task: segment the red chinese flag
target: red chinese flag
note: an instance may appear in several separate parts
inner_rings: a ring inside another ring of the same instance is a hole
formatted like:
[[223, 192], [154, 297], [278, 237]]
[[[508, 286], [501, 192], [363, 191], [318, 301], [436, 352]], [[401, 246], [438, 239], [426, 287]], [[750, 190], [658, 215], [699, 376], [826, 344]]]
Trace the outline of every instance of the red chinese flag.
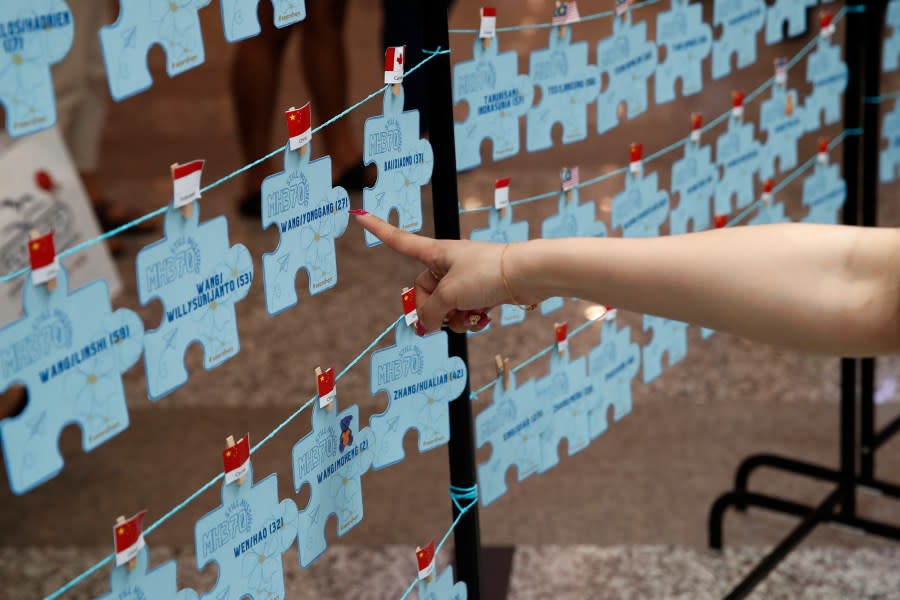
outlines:
[[225, 483], [231, 483], [245, 476], [249, 470], [250, 448], [249, 433], [243, 437], [233, 446], [226, 448], [223, 452], [223, 458], [225, 477]]
[[310, 141], [311, 137], [311, 110], [310, 103], [308, 102], [300, 108], [292, 108], [286, 111], [285, 115], [288, 128], [290, 145], [291, 150], [296, 150]]
[[317, 374], [317, 385], [320, 407], [323, 407], [332, 402], [336, 397], [334, 368], [329, 368]]
[[415, 288], [408, 288], [403, 290], [401, 297], [405, 319], [407, 325], [413, 325], [418, 319], [416, 307], [416, 303]]
[[29, 257], [32, 270], [36, 270], [53, 265], [56, 259], [56, 254], [52, 231], [42, 236], [37, 237], [29, 241]]
[[135, 557], [144, 546], [144, 541], [142, 533], [142, 521], [147, 511], [141, 511], [124, 522], [115, 524], [113, 528], [116, 558], [117, 567], [125, 564]]
[[820, 27], [823, 31], [827, 30], [832, 27], [833, 17], [832, 12], [828, 11], [822, 11], [819, 21]]
[[703, 120], [702, 113], [696, 112], [691, 114], [692, 131], [696, 131], [702, 129]]
[[767, 179], [764, 183], [764, 193], [769, 194], [771, 194], [773, 190], [774, 186], [774, 180], [772, 179]]
[[633, 163], [638, 162], [642, 160], [642, 155], [643, 149], [642, 144], [638, 143], [632, 143], [630, 146], [630, 162]]
[[555, 324], [555, 330], [556, 340], [557, 344], [562, 344], [566, 342], [567, 338], [568, 330], [568, 326], [567, 322]]
[[433, 540], [424, 548], [417, 547], [416, 551], [419, 579], [424, 579], [430, 576], [434, 572], [435, 541]]
[[723, 228], [727, 225], [728, 219], [727, 215], [714, 215], [714, 226], [718, 229]]

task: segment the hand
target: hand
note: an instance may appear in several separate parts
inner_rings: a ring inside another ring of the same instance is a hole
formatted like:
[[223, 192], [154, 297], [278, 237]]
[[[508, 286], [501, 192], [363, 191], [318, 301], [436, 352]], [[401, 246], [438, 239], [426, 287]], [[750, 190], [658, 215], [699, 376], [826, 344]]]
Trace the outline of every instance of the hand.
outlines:
[[[500, 262], [504, 244], [484, 243], [465, 240], [438, 240], [413, 234], [400, 229], [372, 215], [356, 215], [358, 222], [367, 230], [395, 251], [421, 262], [427, 267], [415, 280], [417, 307], [421, 334], [438, 329], [446, 321], [448, 327], [457, 332], [483, 329], [491, 321], [486, 312], [499, 304], [512, 302], [502, 278]], [[504, 259], [507, 278], [512, 276], [511, 257], [515, 254], [509, 249]]]

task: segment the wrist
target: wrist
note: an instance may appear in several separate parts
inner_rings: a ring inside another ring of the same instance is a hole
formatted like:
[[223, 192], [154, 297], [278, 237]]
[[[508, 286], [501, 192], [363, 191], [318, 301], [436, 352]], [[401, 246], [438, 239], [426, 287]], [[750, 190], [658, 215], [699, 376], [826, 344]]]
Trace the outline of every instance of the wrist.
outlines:
[[504, 264], [504, 275], [509, 288], [507, 292], [511, 294], [513, 302], [525, 305], [529, 305], [540, 301], [550, 296], [543, 291], [542, 270], [540, 263], [540, 249], [536, 247], [543, 240], [533, 240], [528, 242], [510, 243], [506, 250]]

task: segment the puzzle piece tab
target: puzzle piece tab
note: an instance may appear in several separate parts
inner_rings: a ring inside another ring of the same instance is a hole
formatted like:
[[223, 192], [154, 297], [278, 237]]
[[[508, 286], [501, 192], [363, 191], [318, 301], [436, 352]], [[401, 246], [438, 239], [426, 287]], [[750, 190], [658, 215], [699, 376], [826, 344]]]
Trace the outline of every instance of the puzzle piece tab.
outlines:
[[900, 101], [896, 101], [893, 109], [883, 117], [881, 136], [888, 142], [887, 147], [881, 150], [879, 158], [879, 178], [882, 183], [889, 183], [897, 180], [900, 163]]
[[[545, 219], [542, 224], [541, 237], [545, 239], [555, 239], [573, 237], [607, 237], [607, 229], [605, 223], [597, 219], [594, 202], [590, 201], [579, 204], [579, 189], [575, 188], [568, 192], [561, 192], [558, 201], [558, 213]], [[553, 297], [541, 302], [541, 313], [545, 315], [562, 308], [564, 301], [561, 297]], [[567, 194], [571, 194], [571, 199], [567, 199]]]
[[564, 34], [556, 27], [550, 30], [548, 48], [533, 51], [530, 56], [529, 73], [532, 82], [541, 87], [541, 102], [527, 113], [526, 134], [526, 145], [529, 152], [548, 149], [552, 146], [552, 128], [557, 122], [562, 125], [562, 143], [567, 144], [583, 140], [587, 137], [587, 105], [595, 101], [599, 93], [599, 73], [596, 66], [588, 64], [588, 41], [572, 42], [572, 27], [566, 27]]
[[424, 580], [418, 580], [418, 598], [421, 600], [467, 600], [467, 588], [465, 583], [461, 581], [454, 583], [452, 566], [448, 566], [444, 571], [431, 582]]
[[804, 109], [807, 132], [818, 130], [823, 125], [830, 125], [838, 122], [842, 114], [841, 97], [848, 83], [848, 68], [841, 56], [841, 47], [825, 39], [820, 36], [816, 50], [807, 59], [806, 79], [813, 87], [810, 95], [805, 98]]
[[336, 399], [326, 409], [314, 404], [312, 419], [312, 431], [298, 441], [292, 449], [292, 465], [295, 492], [299, 492], [303, 485], [308, 484], [311, 490], [309, 503], [298, 514], [299, 557], [301, 566], [305, 568], [326, 550], [325, 526], [329, 516], [333, 514], [337, 517], [337, 533], [341, 537], [363, 519], [363, 503], [361, 477], [371, 466], [376, 442], [370, 428], [359, 429], [359, 407], [354, 405], [339, 413]]
[[633, 23], [631, 13], [627, 12], [625, 17], [614, 17], [612, 36], [600, 41], [597, 46], [598, 67], [601, 74], [605, 73], [609, 81], [606, 90], [600, 92], [597, 102], [597, 133], [603, 133], [612, 129], [618, 125], [618, 105], [624, 101], [627, 108], [627, 119], [631, 120], [644, 113], [648, 106], [648, 79], [656, 72], [657, 62], [657, 47], [653, 42], [647, 39], [646, 22]]
[[165, 238], [143, 248], [136, 257], [138, 299], [143, 306], [155, 299], [161, 300], [164, 306], [162, 324], [145, 335], [145, 367], [149, 398], [155, 400], [161, 398], [187, 382], [188, 374], [184, 365], [184, 352], [192, 342], [199, 341], [204, 348], [204, 365], [206, 369], [215, 368], [237, 354], [240, 348], [235, 309], [235, 304], [247, 295], [253, 278], [253, 267], [249, 251], [241, 243], [230, 247], [226, 217], [220, 216], [199, 224], [199, 203], [194, 201], [192, 217], [185, 219], [180, 211], [170, 207], [165, 216]]
[[[430, 181], [433, 165], [433, 152], [429, 140], [419, 138], [419, 114], [417, 110], [403, 111], [404, 95], [402, 91], [395, 97], [389, 87], [384, 93], [383, 115], [368, 118], [364, 125], [364, 161], [366, 165], [375, 163], [378, 171], [375, 187], [363, 189], [363, 207], [370, 213], [387, 221], [392, 210], [398, 213], [398, 227], [412, 232], [419, 231], [423, 224], [421, 197], [421, 188]], [[375, 246], [382, 242], [367, 231], [364, 236], [368, 246]]]
[[72, 15], [66, 2], [62, 0], [4, 0], [0, 5], [0, 41], [2, 41], [3, 53], [0, 59], [0, 102], [4, 107], [7, 133], [14, 138], [54, 126], [56, 120], [56, 102], [50, 66], [63, 60], [72, 45], [74, 31]]
[[685, 145], [684, 157], [673, 164], [671, 179], [671, 187], [673, 192], [678, 194], [679, 204], [670, 212], [670, 235], [688, 233], [688, 221], [692, 222], [692, 231], [702, 231], [710, 228], [711, 224], [710, 204], [718, 181], [718, 169], [713, 165], [711, 148], [708, 144], [701, 146], [690, 142]]
[[818, 0], [775, 0], [775, 3], [767, 8], [766, 15], [765, 38], [766, 44], [770, 45], [780, 42], [784, 39], [783, 30], [783, 24], [787, 22], [787, 33], [789, 37], [795, 37], [803, 34], [807, 29], [807, 10], [816, 5]]
[[273, 473], [254, 485], [252, 466], [243, 484], [236, 483], [222, 484], [222, 505], [201, 517], [195, 525], [196, 567], [201, 570], [212, 561], [218, 565], [218, 578], [213, 588], [201, 596], [201, 600], [240, 600], [246, 596], [255, 600], [265, 598], [285, 598], [282, 554], [290, 547], [297, 536], [298, 519], [296, 506], [291, 499], [278, 500], [277, 475]]
[[778, 159], [778, 172], [784, 173], [797, 165], [798, 157], [797, 145], [799, 140], [805, 133], [805, 121], [803, 109], [799, 104], [797, 93], [793, 90], [787, 90], [777, 85], [773, 85], [770, 99], [762, 102], [760, 114], [760, 129], [767, 133], [759, 166], [759, 177], [764, 180], [774, 177], [776, 173], [775, 160]]
[[763, 155], [762, 145], [754, 138], [754, 127], [752, 123], [744, 122], [732, 116], [729, 121], [727, 130], [720, 135], [716, 143], [716, 166], [722, 168], [722, 175], [715, 189], [715, 214], [728, 214], [732, 212], [731, 199], [736, 196], [737, 208], [742, 208], [748, 205], [754, 200], [753, 193], [754, 177], [760, 168]]
[[538, 471], [541, 463], [541, 448], [540, 435], [545, 417], [550, 413], [544, 410], [545, 401], [538, 401], [534, 379], [517, 386], [514, 373], [510, 373], [509, 389], [504, 389], [502, 377], [494, 384], [492, 403], [475, 418], [476, 446], [480, 448], [486, 444], [491, 444], [491, 457], [478, 467], [479, 493], [483, 506], [487, 506], [507, 493], [506, 474], [510, 466], [516, 466], [517, 481], [522, 481]]
[[78, 424], [82, 433], [82, 447], [88, 453], [128, 427], [129, 419], [121, 375], [137, 362], [142, 351], [143, 325], [137, 314], [125, 308], [112, 312], [107, 283], [103, 280], [95, 281], [70, 293], [66, 272], [61, 268], [56, 278], [57, 286], [51, 293], [44, 285], [34, 286], [29, 276], [23, 283], [24, 316], [0, 329], [0, 392], [18, 382], [28, 389], [29, 401], [20, 415], [0, 420], [0, 436], [11, 490], [17, 495], [27, 492], [58, 474], [63, 469], [63, 459], [58, 447], [60, 431], [70, 423]]
[[883, 42], [882, 68], [884, 72], [891, 72], [897, 70], [900, 65], [900, 0], [890, 0], [887, 6], [885, 22], [886, 26], [891, 28], [890, 34]]
[[683, 96], [688, 96], [700, 92], [703, 86], [702, 61], [710, 54], [712, 46], [712, 28], [703, 22], [702, 5], [698, 3], [691, 4], [686, 0], [671, 0], [671, 9], [657, 15], [657, 44], [666, 47], [666, 60], [657, 67], [655, 75], [655, 99], [658, 105], [672, 101], [676, 98], [675, 85], [676, 79], [681, 79]]
[[801, 220], [805, 222], [827, 224], [838, 224], [838, 215], [846, 200], [847, 186], [845, 181], [840, 174], [840, 167], [836, 164], [817, 164], [812, 175], [806, 178], [803, 185], [802, 203], [810, 212]]
[[631, 330], [629, 326], [618, 328], [613, 320], [607, 320], [601, 325], [600, 344], [591, 351], [588, 358], [588, 376], [594, 387], [594, 402], [588, 416], [590, 437], [595, 440], [608, 429], [607, 415], [609, 406], [613, 406], [613, 416], [616, 422], [631, 412], [632, 406], [631, 384], [640, 368], [641, 348], [631, 340]]
[[559, 462], [558, 447], [562, 439], [567, 439], [568, 455], [573, 455], [587, 447], [591, 441], [588, 415], [595, 402], [593, 382], [587, 376], [585, 356], [570, 361], [567, 349], [561, 354], [554, 349], [551, 353], [549, 373], [536, 382], [536, 394], [543, 413], [540, 422], [541, 465], [538, 472], [543, 473], [556, 466]]
[[[495, 210], [489, 211], [489, 223], [487, 228], [473, 230], [470, 235], [470, 240], [499, 243], [523, 242], [528, 240], [529, 232], [529, 226], [527, 221], [520, 221], [513, 223], [512, 218], [512, 207], [508, 206], [502, 212]], [[501, 309], [500, 325], [505, 326], [519, 323], [525, 320], [525, 310], [516, 305], [502, 304]]]
[[[235, 42], [254, 37], [260, 33], [261, 29], [257, 14], [260, 0], [221, 0], [221, 12], [225, 37], [230, 42]], [[273, 24], [278, 28], [283, 28], [298, 23], [306, 18], [306, 11], [305, 0], [267, 0], [272, 3], [273, 11]]]
[[175, 600], [197, 600], [198, 596], [197, 592], [191, 589], [177, 590], [176, 571], [176, 561], [171, 560], [160, 565], [154, 569], [149, 570], [149, 550], [146, 545], [136, 556], [136, 565], [134, 569], [129, 569], [127, 565], [117, 566], [112, 567], [110, 579], [111, 593], [100, 596], [96, 600], [150, 600], [167, 598]]
[[395, 328], [395, 345], [373, 353], [371, 361], [371, 393], [388, 392], [388, 406], [386, 411], [371, 417], [370, 426], [375, 436], [374, 469], [380, 469], [401, 461], [405, 456], [403, 448], [403, 437], [409, 429], [417, 428], [419, 452], [424, 452], [446, 444], [449, 440], [449, 402], [456, 399], [463, 392], [467, 379], [466, 364], [458, 357], [449, 355], [447, 334], [443, 330], [423, 337], [416, 336], [413, 328], [400, 321]]
[[625, 178], [625, 188], [615, 196], [612, 202], [611, 216], [613, 229], [621, 228], [623, 237], [652, 237], [660, 235], [660, 228], [667, 218], [669, 211], [669, 196], [667, 191], [659, 189], [657, 172], [646, 175], [628, 173]]
[[668, 353], [668, 366], [672, 367], [683, 359], [687, 353], [687, 332], [688, 324], [656, 316], [643, 315], [643, 331], [653, 330], [653, 337], [650, 343], [643, 347], [642, 355], [643, 367], [643, 380], [645, 384], [649, 384], [662, 374], [663, 367], [662, 358], [664, 352]]
[[205, 53], [198, 11], [208, 5], [212, 0], [119, 0], [119, 17], [113, 24], [102, 27], [99, 33], [111, 95], [117, 102], [148, 89], [152, 84], [152, 79], [147, 63], [147, 55], [150, 48], [157, 43], [165, 52], [167, 73], [171, 78], [203, 63], [205, 59]]
[[534, 88], [529, 76], [517, 74], [518, 55], [515, 51], [499, 52], [499, 36], [492, 39], [487, 49], [483, 48], [481, 40], [476, 37], [473, 43], [473, 59], [455, 64], [453, 72], [453, 94], [454, 104], [465, 101], [468, 107], [468, 115], [465, 121], [454, 123], [457, 169], [461, 171], [472, 169], [481, 164], [480, 148], [484, 139], [492, 139], [493, 160], [497, 161], [518, 154], [520, 148], [519, 131], [519, 118], [524, 116], [530, 108], [534, 98]]
[[264, 254], [262, 259], [267, 310], [271, 316], [297, 304], [296, 279], [299, 270], [303, 269], [307, 272], [309, 294], [315, 295], [335, 286], [338, 278], [335, 242], [346, 230], [349, 217], [349, 196], [344, 188], [331, 186], [331, 157], [325, 156], [310, 162], [311, 145], [307, 144], [305, 154], [285, 148], [284, 171], [267, 177], [262, 184], [262, 223], [264, 228], [276, 224], [281, 237], [275, 252]]
[[731, 56], [737, 53], [737, 68], [742, 69], [756, 62], [757, 56], [757, 34], [765, 25], [766, 9], [765, 0], [714, 0], [714, 25], [722, 27], [722, 36], [713, 42], [712, 53], [712, 75], [714, 79], [719, 79], [731, 73]]

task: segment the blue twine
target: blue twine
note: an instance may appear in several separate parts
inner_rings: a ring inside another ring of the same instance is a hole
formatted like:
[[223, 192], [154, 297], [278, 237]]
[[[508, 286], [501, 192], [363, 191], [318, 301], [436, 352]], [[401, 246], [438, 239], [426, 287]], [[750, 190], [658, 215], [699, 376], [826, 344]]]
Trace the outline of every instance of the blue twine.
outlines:
[[[666, 147], [647, 156], [643, 159], [644, 164], [652, 162], [684, 146], [690, 142], [690, 135], [680, 139]], [[580, 182], [575, 188], [580, 189], [595, 185], [616, 176], [625, 174], [629, 171], [628, 167], [622, 167], [597, 177]], [[788, 71], [813, 50], [819, 40], [818, 35], [808, 41], [804, 46], [787, 64]], [[510, 206], [516, 206], [530, 203], [559, 196], [559, 189], [531, 196], [509, 202]], [[749, 104], [756, 100], [761, 94], [772, 86], [775, 80], [773, 75], [744, 97], [744, 103]], [[727, 120], [732, 111], [728, 110], [701, 127], [701, 134], [705, 134]], [[492, 205], [469, 208], [459, 207], [459, 214], [487, 212], [495, 209]], [[835, 24], [841, 20], [846, 12], [864, 12], [849, 10], [854, 7], [844, 7], [838, 11], [834, 19]]]
[[[65, 258], [115, 236], [148, 220], [164, 214], [169, 208], [168, 204], [93, 238], [88, 239], [58, 253], [58, 258]], [[284, 146], [280, 146], [263, 156], [231, 172], [200, 189], [201, 194], [211, 190], [284, 151]], [[341, 119], [368, 102], [382, 94], [390, 85], [386, 84], [311, 130], [314, 134]], [[449, 49], [443, 50], [439, 47], [435, 50], [422, 50], [428, 56], [407, 71], [406, 76], [412, 74], [426, 63], [437, 56], [450, 53]], [[27, 273], [31, 270], [27, 267], [0, 276], [0, 283], [10, 281]]]
[[[532, 30], [551, 29], [549, 28], [558, 27], [550, 22], [542, 23], [502, 27], [494, 29], [498, 33]], [[601, 11], [603, 12], [594, 13], [580, 17], [579, 21], [570, 24], [572, 25], [612, 17], [615, 15], [615, 11]], [[449, 34], [478, 34], [481, 29], [449, 29]], [[637, 9], [656, 4], [662, 0], [645, 0], [636, 4], [630, 9]]]
[[[223, 479], [224, 473], [220, 472], [144, 530], [144, 536], [148, 535], [183, 509], [217, 483]], [[75, 587], [104, 566], [112, 562], [115, 554], [110, 554], [86, 570], [46, 597], [45, 600], [53, 600]], [[318, 396], [313, 396], [300, 407], [273, 429], [263, 438], [250, 449], [251, 454], [255, 453], [278, 434], [285, 427], [303, 412], [317, 401]], [[401, 316], [385, 328], [382, 332], [341, 371], [335, 377], [336, 381], [340, 380], [370, 352], [404, 317]]]
[[[451, 485], [449, 493], [450, 497], [458, 512], [457, 516], [451, 524], [435, 548], [435, 555], [437, 555], [461, 519], [477, 503], [478, 497], [477, 484], [467, 488]], [[399, 600], [405, 600], [416, 586], [419, 581], [416, 577], [401, 596]], [[463, 505], [459, 502], [461, 500], [470, 500], [467, 504]]]

